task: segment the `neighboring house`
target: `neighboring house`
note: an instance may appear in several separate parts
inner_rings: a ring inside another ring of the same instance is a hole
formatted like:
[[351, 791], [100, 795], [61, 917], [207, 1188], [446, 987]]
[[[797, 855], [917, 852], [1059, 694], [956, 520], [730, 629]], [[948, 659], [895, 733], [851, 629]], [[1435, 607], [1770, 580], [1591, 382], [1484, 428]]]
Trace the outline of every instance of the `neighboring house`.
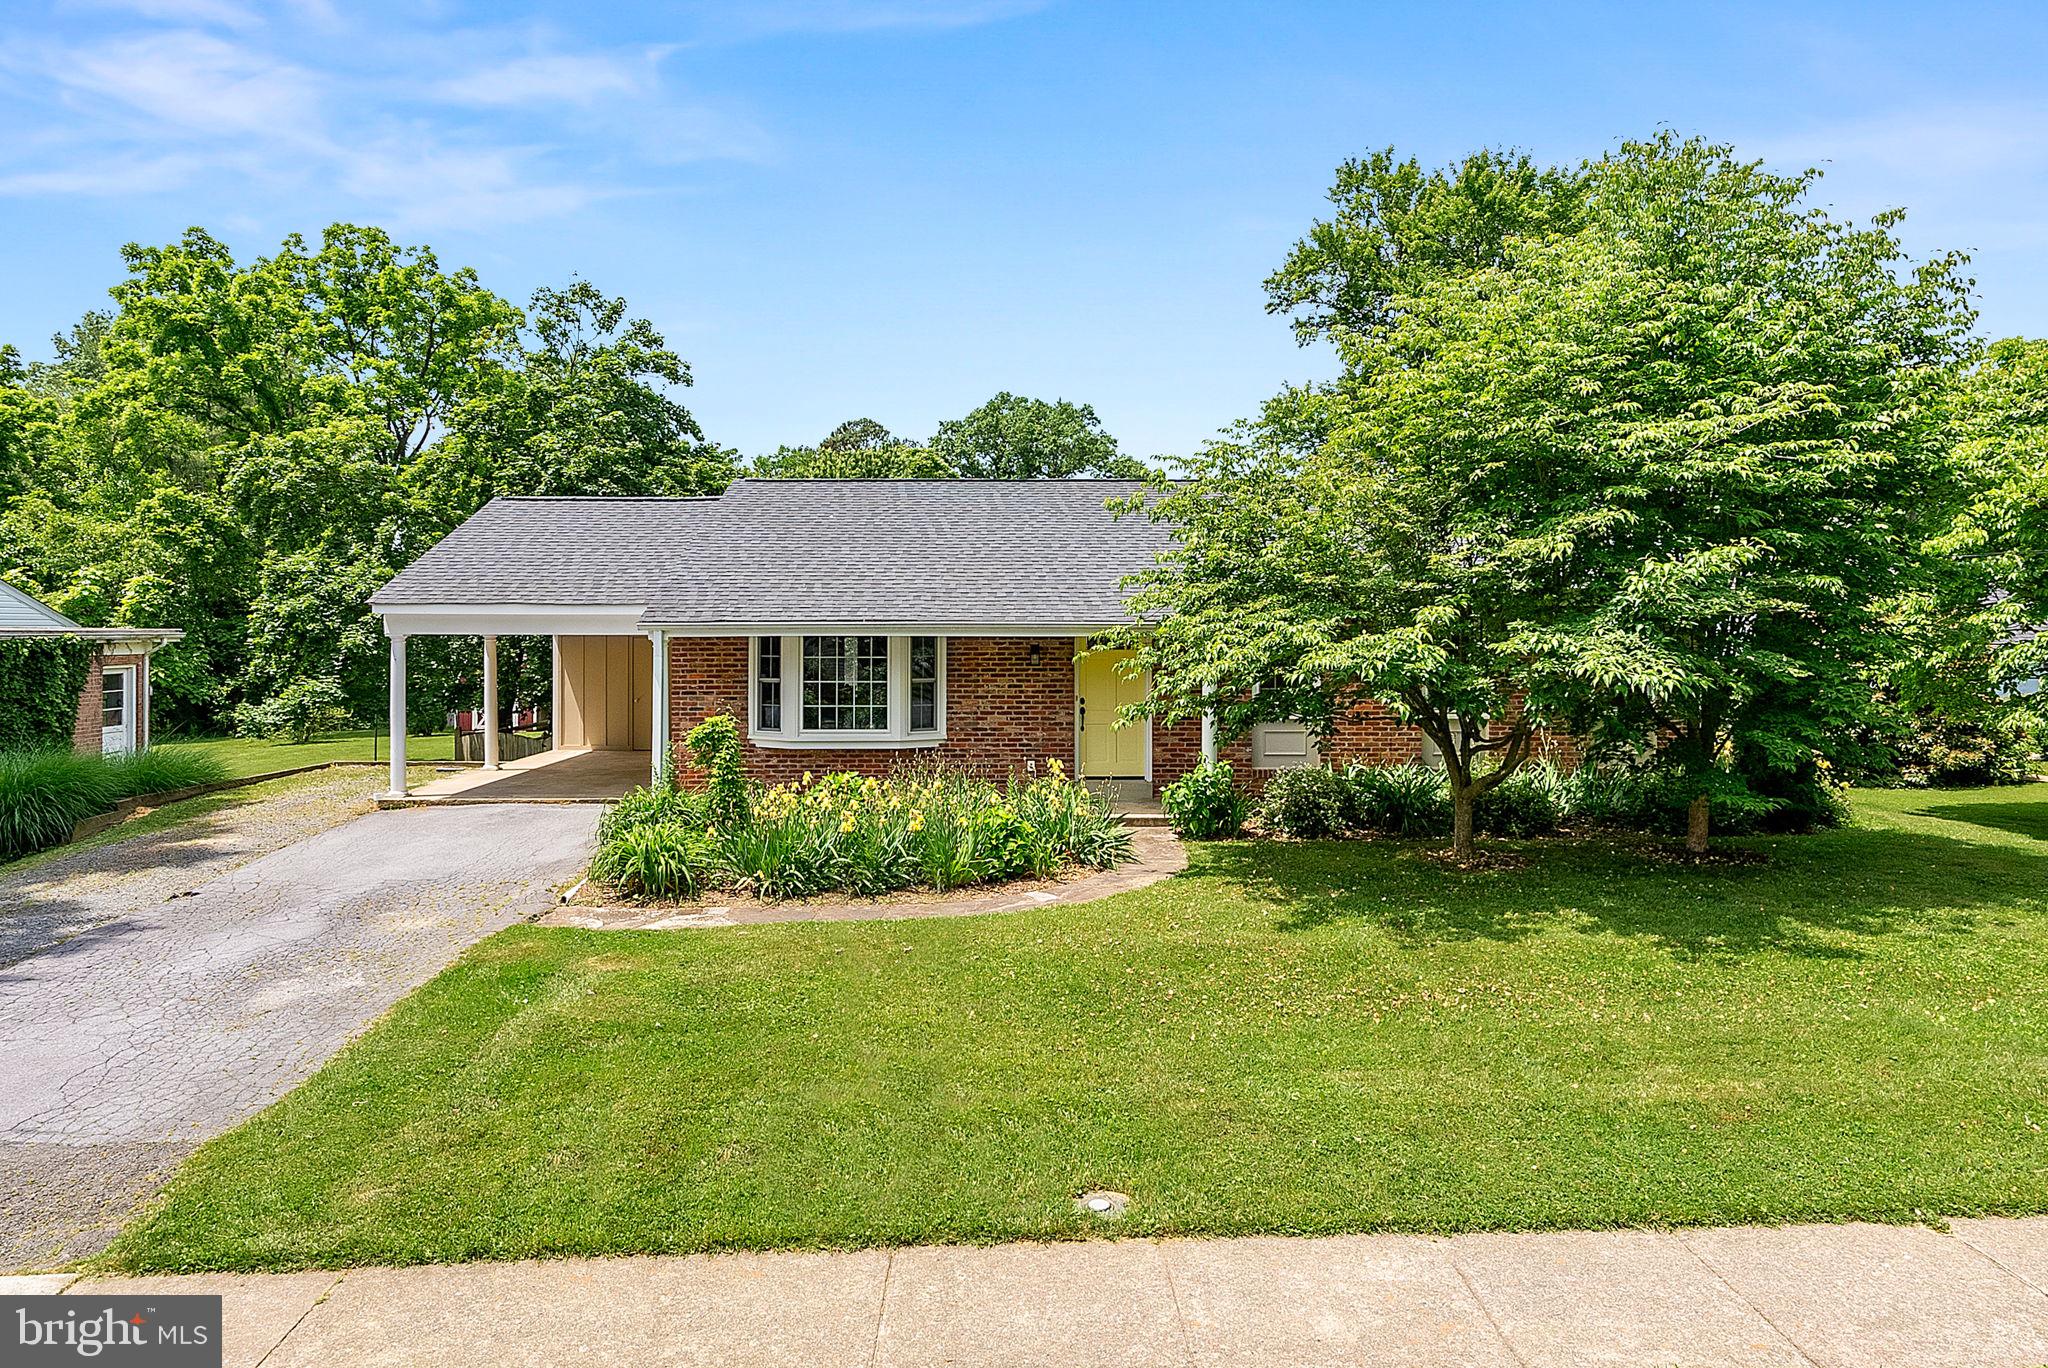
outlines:
[[1022, 772], [1054, 760], [1129, 797], [1146, 796], [1218, 752], [1244, 772], [1358, 758], [1383, 763], [1423, 758], [1423, 736], [1377, 708], [1362, 708], [1341, 720], [1325, 748], [1299, 726], [1266, 726], [1222, 748], [1205, 721], [1116, 725], [1118, 710], [1145, 697], [1146, 680], [1119, 675], [1123, 652], [1082, 653], [1092, 635], [1129, 620], [1121, 582], [1172, 543], [1168, 529], [1141, 516], [1113, 518], [1104, 501], [1138, 487], [1128, 480], [742, 480], [718, 498], [537, 497], [495, 499], [372, 597], [392, 643], [392, 790], [403, 791], [404, 660], [409, 635], [482, 635], [488, 693], [494, 686], [496, 636], [541, 633], [555, 640], [554, 745], [561, 750], [642, 751], [686, 762], [681, 739], [703, 717], [728, 712], [741, 723], [751, 773], [773, 782], [839, 769], [873, 774], [921, 754], [987, 773]]
[[183, 639], [182, 630], [123, 627], [85, 628], [5, 582], [0, 582], [0, 637], [73, 637], [92, 643], [95, 657], [78, 700], [74, 744], [80, 752], [118, 754], [146, 748], [150, 743], [150, 655], [160, 646]]

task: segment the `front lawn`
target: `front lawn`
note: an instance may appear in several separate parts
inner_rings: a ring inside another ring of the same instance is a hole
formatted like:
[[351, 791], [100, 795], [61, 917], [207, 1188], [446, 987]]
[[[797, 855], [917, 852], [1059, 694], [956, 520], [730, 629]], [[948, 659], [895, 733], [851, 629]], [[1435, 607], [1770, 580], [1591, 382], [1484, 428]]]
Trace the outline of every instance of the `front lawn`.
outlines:
[[[305, 743], [232, 737], [189, 741], [171, 740], [160, 743], [165, 749], [198, 751], [219, 759], [232, 779], [339, 761], [389, 761], [388, 739], [383, 732], [366, 730], [322, 735]], [[407, 760], [414, 762], [446, 761], [454, 757], [453, 733], [408, 737]]]
[[511, 929], [482, 943], [289, 1098], [201, 1151], [106, 1259], [131, 1270], [292, 1267], [579, 1254], [1072, 1236], [1098, 1227], [1071, 1207], [1077, 1191], [1108, 1186], [1133, 1196], [1123, 1233], [1424, 1231], [1875, 1218], [2048, 1209], [2048, 784], [2016, 789], [1859, 795], [1857, 827], [1815, 837], [1740, 842], [1765, 862], [1690, 867], [1612, 841], [1526, 843], [1527, 869], [1451, 873], [1402, 842], [1200, 846], [1186, 876], [1095, 904], [927, 922], [814, 923], [676, 933]]

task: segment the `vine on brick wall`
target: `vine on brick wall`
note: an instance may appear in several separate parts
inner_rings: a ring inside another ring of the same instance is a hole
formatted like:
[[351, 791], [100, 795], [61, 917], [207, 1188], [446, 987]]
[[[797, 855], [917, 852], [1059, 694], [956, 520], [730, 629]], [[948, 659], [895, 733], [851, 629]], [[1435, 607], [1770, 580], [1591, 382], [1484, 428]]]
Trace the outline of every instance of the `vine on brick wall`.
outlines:
[[78, 638], [0, 638], [0, 752], [71, 745], [76, 724], [78, 704], [95, 652], [94, 644]]

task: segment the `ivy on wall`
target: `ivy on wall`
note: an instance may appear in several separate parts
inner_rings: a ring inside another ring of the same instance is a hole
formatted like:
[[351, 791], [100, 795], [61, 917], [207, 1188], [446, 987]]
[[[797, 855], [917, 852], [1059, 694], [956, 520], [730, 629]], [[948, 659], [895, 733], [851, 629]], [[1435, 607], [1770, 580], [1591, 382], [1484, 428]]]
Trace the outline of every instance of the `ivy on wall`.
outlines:
[[96, 649], [92, 643], [75, 637], [0, 639], [0, 752], [59, 746], [68, 748], [72, 745], [80, 696]]

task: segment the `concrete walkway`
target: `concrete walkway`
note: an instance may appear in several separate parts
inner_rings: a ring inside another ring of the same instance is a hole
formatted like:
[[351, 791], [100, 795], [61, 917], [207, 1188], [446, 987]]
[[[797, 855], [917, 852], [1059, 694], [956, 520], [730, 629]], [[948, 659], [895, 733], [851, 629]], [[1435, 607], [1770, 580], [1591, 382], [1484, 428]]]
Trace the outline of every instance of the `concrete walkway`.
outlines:
[[[1955, 1221], [1953, 1231], [1864, 1225], [1512, 1235], [1143, 1240], [857, 1252], [579, 1260], [266, 1275], [209, 1275], [70, 1283], [67, 1292], [222, 1293], [228, 1363], [246, 1368], [352, 1368], [370, 1365], [805, 1365], [810, 1368], [930, 1365], [1222, 1368], [1386, 1365], [1390, 1368], [1584, 1368], [1588, 1365], [1784, 1365], [1788, 1368], [2030, 1368], [2048, 1362], [2048, 1219]], [[60, 1290], [60, 1278], [1, 1280], [0, 1292]]]
[[[137, 1203], [200, 1143], [260, 1109], [306, 1078], [339, 1047], [475, 940], [552, 904], [554, 888], [574, 878], [588, 855], [596, 808], [499, 807], [370, 813], [238, 863], [236, 840], [219, 842], [229, 855], [172, 849], [150, 838], [68, 855], [62, 866], [37, 869], [0, 910], [0, 936], [10, 960], [0, 974], [0, 1268], [47, 1267], [99, 1249]], [[233, 823], [258, 831], [275, 815], [267, 802], [237, 811]]]

